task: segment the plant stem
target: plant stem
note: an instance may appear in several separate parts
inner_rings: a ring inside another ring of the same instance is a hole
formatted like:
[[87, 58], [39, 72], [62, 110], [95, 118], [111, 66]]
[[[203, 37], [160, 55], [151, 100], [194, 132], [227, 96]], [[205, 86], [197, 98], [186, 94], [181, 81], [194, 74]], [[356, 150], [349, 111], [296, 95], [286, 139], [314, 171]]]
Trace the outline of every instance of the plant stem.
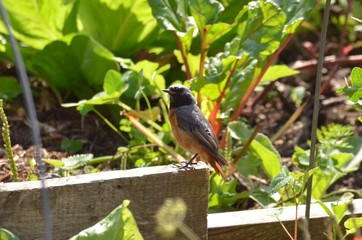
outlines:
[[220, 128], [217, 128], [215, 124], [216, 120], [217, 113], [219, 112], [223, 98], [224, 98], [226, 90], [231, 81], [233, 75], [237, 66], [239, 59], [236, 59], [236, 60], [232, 68], [228, 77], [225, 85], [218, 99], [216, 104], [212, 110], [210, 114], [209, 121], [215, 132], [215, 135], [218, 136], [220, 132]]
[[188, 226], [183, 223], [177, 228], [190, 240], [198, 240], [200, 239]]
[[[266, 72], [269, 68], [275, 61], [279, 55], [284, 49], [293, 37], [294, 35], [292, 34], [288, 36], [288, 37], [284, 42], [283, 44], [275, 53], [269, 60], [261, 72], [248, 88], [245, 94], [241, 100], [239, 104], [238, 108], [233, 114], [231, 117], [231, 121], [236, 121], [243, 111], [249, 98], [254, 91], [256, 87], [259, 83]], [[220, 142], [221, 149], [225, 146], [226, 138], [226, 131], [225, 131]]]
[[293, 34], [288, 36], [288, 37], [283, 44], [275, 53], [269, 60], [261, 72], [253, 82], [249, 88], [247, 90], [244, 96], [241, 100], [238, 108], [233, 114], [231, 118], [232, 121], [235, 121], [241, 114], [247, 102], [251, 95], [254, 91], [256, 87], [259, 83], [269, 68], [275, 61], [279, 55], [293, 37], [294, 36]]
[[119, 107], [120, 106], [127, 111], [131, 113], [139, 118], [143, 119], [144, 121], [152, 127], [161, 132], [163, 132], [164, 131], [162, 127], [155, 122], [151, 120], [140, 114], [127, 105], [121, 102], [118, 102]]
[[[316, 151], [316, 133], [318, 121], [319, 112], [320, 94], [320, 90], [323, 64], [324, 56], [326, 41], [326, 36], [328, 24], [329, 12], [331, 1], [327, 0], [324, 11], [321, 38], [320, 50], [319, 54], [317, 72], [315, 89], [314, 102], [312, 123], [311, 136], [311, 143], [309, 165], [309, 170], [315, 167], [314, 166]], [[310, 176], [307, 185], [306, 207], [305, 216], [307, 227], [309, 229], [310, 208], [312, 191], [312, 184], [313, 176]]]
[[282, 223], [278, 217], [277, 218], [277, 219], [281, 225], [283, 229], [291, 240], [293, 240], [293, 238], [289, 232], [286, 228], [284, 224]]
[[289, 127], [289, 126], [297, 120], [302, 113], [304, 109], [308, 102], [308, 101], [303, 104], [304, 105], [299, 106], [297, 110], [293, 113], [284, 125], [272, 136], [271, 141], [272, 142], [276, 141]]
[[93, 109], [93, 110], [107, 125], [121, 137], [124, 141], [128, 143], [128, 139], [122, 134], [123, 133], [119, 131], [111, 122], [98, 111], [94, 108]]
[[42, 190], [41, 189], [42, 208], [45, 237], [48, 240], [52, 240], [52, 223], [50, 203], [48, 189], [47, 191], [45, 180], [46, 169], [45, 165], [42, 160], [41, 143], [41, 139], [39, 125], [37, 119], [35, 105], [30, 86], [23, 59], [16, 39], [13, 34], [12, 29], [11, 22], [5, 7], [4, 6], [2, 0], [0, 0], [0, 8], [2, 19], [8, 33], [10, 42], [12, 49], [17, 71], [22, 87], [24, 95], [24, 100], [28, 115], [32, 131], [32, 139], [35, 146], [35, 157], [38, 167]]
[[182, 157], [182, 156], [178, 154], [170, 147], [163, 142], [152, 133], [142, 124], [138, 121], [131, 115], [126, 113], [122, 113], [130, 120], [131, 124], [144, 134], [146, 136], [152, 140], [155, 144], [164, 149], [175, 158], [178, 162], [182, 162], [186, 160]]
[[173, 32], [174, 36], [176, 40], [177, 45], [181, 53], [181, 54], [185, 68], [186, 72], [187, 79], [189, 80], [193, 77], [192, 76], [189, 65], [187, 60], [187, 56], [184, 54], [184, 50], [181, 42], [176, 32]]
[[3, 106], [3, 101], [4, 100], [0, 99], [0, 118], [3, 123], [2, 129], [2, 133], [4, 144], [6, 154], [9, 161], [10, 169], [11, 169], [12, 177], [13, 181], [17, 182], [20, 181], [18, 174], [18, 171], [15, 163], [14, 156], [12, 151], [11, 144], [10, 133], [9, 126], [6, 115], [5, 114]]
[[236, 156], [235, 156], [234, 160], [230, 163], [228, 168], [227, 171], [227, 176], [231, 176], [236, 170], [236, 165], [237, 163], [246, 152], [248, 149], [251, 143], [259, 132], [261, 127], [258, 125], [257, 125], [252, 134], [249, 138], [248, 140], [243, 147], [240, 153]]
[[207, 34], [207, 30], [208, 29], [204, 28], [202, 33], [201, 36], [201, 43], [200, 56], [200, 60], [199, 67], [198, 76], [201, 77], [204, 75], [204, 68], [206, 56], [208, 46], [207, 45], [206, 38]]

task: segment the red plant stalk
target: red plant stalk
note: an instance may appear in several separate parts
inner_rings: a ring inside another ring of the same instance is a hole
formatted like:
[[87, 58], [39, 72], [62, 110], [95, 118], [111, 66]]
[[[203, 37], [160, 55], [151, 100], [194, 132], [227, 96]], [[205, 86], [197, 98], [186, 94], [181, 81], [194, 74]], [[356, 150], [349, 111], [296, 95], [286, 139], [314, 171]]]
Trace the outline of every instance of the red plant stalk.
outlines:
[[[255, 89], [268, 69], [275, 61], [279, 55], [285, 48], [292, 38], [293, 38], [294, 34], [292, 34], [288, 36], [288, 37], [281, 47], [277, 50], [270, 60], [269, 60], [264, 68], [252, 84], [247, 90], [244, 96], [241, 100], [238, 108], [233, 114], [231, 117], [231, 121], [236, 121], [242, 113], [248, 100]], [[226, 135], [227, 137], [226, 130], [220, 142], [221, 149], [222, 148], [224, 148], [226, 143]]]
[[223, 98], [224, 98], [226, 90], [228, 86], [231, 81], [232, 77], [234, 73], [239, 60], [240, 59], [236, 59], [234, 65], [230, 71], [230, 73], [227, 79], [227, 81], [222, 91], [221, 92], [216, 104], [215, 105], [212, 110], [210, 114], [209, 121], [214, 130], [214, 131], [217, 137], [220, 133], [221, 129], [221, 124], [216, 119], [218, 111], [219, 112]]

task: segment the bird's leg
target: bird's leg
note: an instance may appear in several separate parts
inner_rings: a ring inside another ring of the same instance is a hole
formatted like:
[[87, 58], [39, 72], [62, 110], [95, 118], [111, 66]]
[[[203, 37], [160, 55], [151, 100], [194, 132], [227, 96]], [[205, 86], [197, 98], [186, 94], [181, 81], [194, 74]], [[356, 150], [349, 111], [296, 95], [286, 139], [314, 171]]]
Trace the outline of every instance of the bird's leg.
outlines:
[[184, 167], [185, 168], [186, 168], [190, 165], [191, 165], [193, 161], [199, 154], [198, 153], [194, 154], [194, 155], [187, 163]]

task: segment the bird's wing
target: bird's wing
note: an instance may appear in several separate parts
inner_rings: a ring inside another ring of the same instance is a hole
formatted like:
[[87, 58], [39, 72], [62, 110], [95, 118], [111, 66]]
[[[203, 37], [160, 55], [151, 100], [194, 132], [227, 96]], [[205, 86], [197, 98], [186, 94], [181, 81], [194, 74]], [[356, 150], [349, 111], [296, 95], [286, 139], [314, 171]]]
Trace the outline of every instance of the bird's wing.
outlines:
[[219, 148], [217, 139], [213, 130], [211, 126], [201, 112], [197, 106], [193, 105], [189, 105], [187, 106], [183, 106], [178, 108], [177, 121], [179, 127], [184, 131], [191, 134], [194, 138], [196, 140], [207, 150], [212, 153], [214, 152], [218, 152], [218, 148]]

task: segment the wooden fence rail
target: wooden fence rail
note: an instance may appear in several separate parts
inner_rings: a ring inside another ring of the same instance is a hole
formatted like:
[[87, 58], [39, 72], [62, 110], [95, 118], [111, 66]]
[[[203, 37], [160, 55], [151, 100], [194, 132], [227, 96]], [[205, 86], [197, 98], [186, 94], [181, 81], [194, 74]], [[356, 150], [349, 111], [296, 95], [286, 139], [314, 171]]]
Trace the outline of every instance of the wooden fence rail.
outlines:
[[[263, 209], [232, 212], [208, 214], [208, 240], [230, 240], [237, 239], [250, 240], [254, 239], [263, 240], [271, 240], [290, 239], [283, 229], [279, 221], [280, 220], [288, 230], [291, 235], [294, 236], [294, 227], [296, 216], [296, 208], [293, 206], [280, 209], [273, 208], [271, 209]], [[311, 206], [310, 225], [310, 229], [306, 232], [302, 230], [306, 228], [304, 221], [299, 221], [298, 239], [306, 239], [306, 233], [310, 234], [312, 240], [316, 239], [317, 240], [327, 239], [325, 234], [331, 226], [330, 218], [320, 205], [316, 204], [312, 204]], [[353, 201], [355, 216], [362, 216], [362, 199], [357, 199]], [[304, 218], [305, 212], [305, 205], [300, 205], [298, 208], [298, 219]], [[332, 203], [326, 203], [327, 207]], [[278, 212], [281, 214], [276, 218]], [[352, 215], [347, 214], [347, 218]]]
[[[181, 171], [173, 166], [165, 166], [142, 168], [123, 171], [114, 171], [63, 178], [46, 180], [46, 184], [49, 190], [53, 229], [53, 239], [66, 240], [80, 231], [93, 225], [122, 203], [124, 199], [128, 199], [132, 202], [129, 207], [135, 218], [144, 239], [162, 239], [155, 233], [155, 214], [166, 198], [182, 197], [188, 207], [185, 223], [202, 239], [219, 240], [255, 240], [270, 240], [289, 239], [275, 215], [278, 209], [264, 209], [234, 212], [207, 214], [208, 204], [209, 171], [205, 163], [197, 166], [195, 170]], [[24, 240], [45, 239], [40, 193], [41, 189], [40, 182], [0, 183], [0, 227], [8, 229]], [[312, 239], [326, 239], [324, 233], [328, 227], [329, 219], [327, 215], [319, 205], [314, 204], [311, 208], [310, 234]], [[278, 219], [284, 223], [289, 232], [293, 233], [295, 214], [295, 207], [284, 207]], [[356, 216], [362, 216], [362, 199], [354, 200], [354, 207]], [[305, 206], [301, 205], [298, 209], [298, 217], [304, 216]], [[299, 230], [299, 239], [304, 239], [303, 231]], [[185, 239], [180, 233], [175, 239]]]
[[[91, 226], [106, 216], [126, 199], [131, 201], [129, 208], [133, 214], [140, 230], [145, 239], [161, 239], [155, 232], [155, 214], [166, 198], [182, 197], [188, 207], [185, 223], [202, 239], [207, 239], [207, 214], [209, 173], [206, 165], [202, 165], [191, 171], [179, 171], [175, 166], [163, 166], [143, 168], [121, 171], [113, 171], [82, 175], [71, 177], [45, 180], [49, 191], [53, 229], [53, 239], [60, 240], [68, 239], [82, 230]], [[45, 237], [40, 194], [41, 184], [37, 182], [0, 183], [0, 227], [5, 228], [16, 234], [21, 239], [27, 240], [44, 239]], [[183, 239], [181, 235], [177, 239]]]

